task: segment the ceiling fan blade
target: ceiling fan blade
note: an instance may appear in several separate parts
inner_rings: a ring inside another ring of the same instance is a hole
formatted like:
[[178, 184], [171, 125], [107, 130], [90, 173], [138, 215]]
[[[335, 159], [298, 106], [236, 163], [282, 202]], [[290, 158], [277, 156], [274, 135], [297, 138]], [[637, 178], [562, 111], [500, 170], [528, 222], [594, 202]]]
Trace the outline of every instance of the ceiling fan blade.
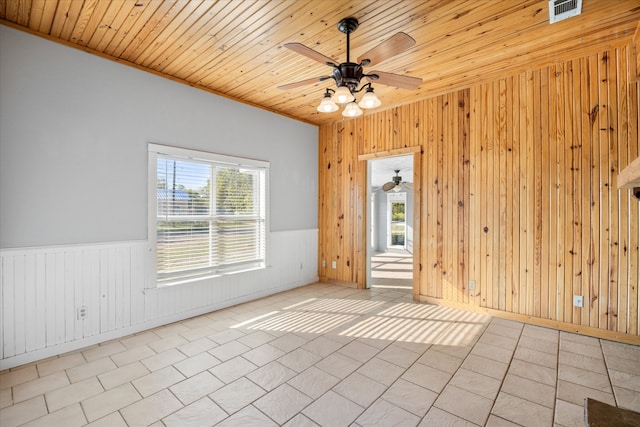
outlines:
[[374, 65], [379, 63], [401, 53], [415, 45], [416, 41], [410, 36], [403, 32], [399, 32], [362, 55], [356, 60], [360, 63], [367, 58], [370, 61], [368, 65]]
[[409, 182], [403, 182], [402, 185], [407, 189], [412, 190], [413, 188], [413, 183]]
[[386, 192], [387, 192], [396, 187], [396, 186], [395, 182], [387, 182], [382, 186], [382, 190]]
[[323, 64], [331, 65], [336, 66], [336, 62], [332, 59], [304, 45], [300, 43], [288, 43], [283, 46], [293, 51]]
[[377, 71], [373, 71], [367, 74], [375, 74], [379, 78], [375, 79], [368, 77], [368, 79], [377, 83], [385, 85], [397, 87], [399, 88], [413, 90], [418, 88], [422, 82], [422, 79], [414, 77], [395, 74], [391, 73]]
[[323, 81], [327, 79], [331, 78], [331, 76], [323, 76], [321, 77], [317, 77], [301, 81], [283, 85], [277, 87], [278, 89], [283, 90], [287, 90], [292, 89], [311, 84]]

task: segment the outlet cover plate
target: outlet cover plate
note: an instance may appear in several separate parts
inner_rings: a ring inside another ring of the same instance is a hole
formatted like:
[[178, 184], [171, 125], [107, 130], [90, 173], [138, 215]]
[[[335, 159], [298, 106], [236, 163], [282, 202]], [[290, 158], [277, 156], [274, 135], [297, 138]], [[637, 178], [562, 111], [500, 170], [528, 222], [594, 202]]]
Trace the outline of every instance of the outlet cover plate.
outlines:
[[576, 307], [583, 307], [583, 296], [579, 295], [574, 295], [573, 298], [573, 306]]

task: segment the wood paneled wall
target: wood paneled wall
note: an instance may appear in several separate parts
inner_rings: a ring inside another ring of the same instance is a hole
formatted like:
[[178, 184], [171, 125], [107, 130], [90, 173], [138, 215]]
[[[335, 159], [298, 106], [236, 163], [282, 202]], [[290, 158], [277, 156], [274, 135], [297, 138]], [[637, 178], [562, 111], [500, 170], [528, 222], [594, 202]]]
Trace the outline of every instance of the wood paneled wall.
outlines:
[[[421, 203], [419, 267], [414, 273], [419, 276], [419, 298], [424, 301], [439, 302], [573, 330], [625, 340], [636, 340], [639, 333], [639, 201], [631, 196], [631, 190], [616, 190], [617, 173], [639, 155], [638, 121], [640, 84], [631, 80], [637, 70], [631, 47], [624, 45], [474, 86], [468, 89], [320, 128], [319, 161], [319, 276], [325, 280], [354, 283], [364, 287], [366, 273], [365, 232], [366, 161], [358, 161], [359, 155], [419, 146], [421, 154], [417, 202]], [[573, 294], [584, 296], [584, 308], [573, 308]], [[468, 290], [469, 280], [476, 280], [476, 290]], [[337, 269], [331, 269], [331, 261], [336, 261]]]

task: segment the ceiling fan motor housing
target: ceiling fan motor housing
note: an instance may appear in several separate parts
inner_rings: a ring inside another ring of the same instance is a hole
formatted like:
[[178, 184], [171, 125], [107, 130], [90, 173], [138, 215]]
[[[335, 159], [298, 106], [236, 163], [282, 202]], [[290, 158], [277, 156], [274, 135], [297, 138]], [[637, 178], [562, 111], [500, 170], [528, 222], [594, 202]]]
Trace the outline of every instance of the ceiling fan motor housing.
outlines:
[[333, 78], [335, 79], [337, 86], [347, 86], [353, 94], [356, 92], [359, 84], [364, 75], [363, 69], [360, 64], [346, 62], [334, 67], [333, 74]]
[[358, 20], [356, 18], [350, 17], [349, 18], [345, 18], [340, 21], [337, 26], [338, 30], [345, 34], [349, 34], [353, 32], [358, 28], [359, 24]]

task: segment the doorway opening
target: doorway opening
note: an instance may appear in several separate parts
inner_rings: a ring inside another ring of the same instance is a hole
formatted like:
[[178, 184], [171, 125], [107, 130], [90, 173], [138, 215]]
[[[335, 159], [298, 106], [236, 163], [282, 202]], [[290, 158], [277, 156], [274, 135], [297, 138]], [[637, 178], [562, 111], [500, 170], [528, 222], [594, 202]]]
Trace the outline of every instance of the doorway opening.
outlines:
[[383, 288], [411, 294], [413, 289], [414, 277], [414, 199], [413, 190], [414, 168], [414, 154], [409, 154], [371, 159], [367, 160], [367, 193], [369, 202], [367, 208], [367, 288]]

